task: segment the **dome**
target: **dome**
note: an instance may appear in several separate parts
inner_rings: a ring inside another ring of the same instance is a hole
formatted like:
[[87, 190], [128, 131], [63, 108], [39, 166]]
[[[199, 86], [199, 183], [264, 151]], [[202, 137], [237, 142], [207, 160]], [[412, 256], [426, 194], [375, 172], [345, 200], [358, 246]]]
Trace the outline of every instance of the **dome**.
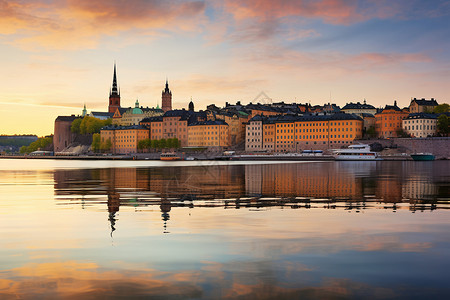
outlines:
[[135, 103], [135, 108], [133, 108], [132, 113], [133, 114], [143, 114], [142, 108], [141, 110], [139, 107], [139, 103], [137, 99]]

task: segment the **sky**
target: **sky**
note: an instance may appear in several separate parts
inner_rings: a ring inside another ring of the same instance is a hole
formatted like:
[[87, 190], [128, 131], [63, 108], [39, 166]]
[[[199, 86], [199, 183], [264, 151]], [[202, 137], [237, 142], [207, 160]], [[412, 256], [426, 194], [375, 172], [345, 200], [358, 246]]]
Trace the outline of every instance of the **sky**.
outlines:
[[0, 134], [36, 134], [41, 136], [53, 133], [54, 121], [58, 115], [80, 114], [85, 104], [88, 111], [106, 111], [115, 62], [123, 107], [133, 106], [137, 98], [143, 107], [161, 105], [161, 92], [167, 77], [173, 96], [173, 108], [186, 108], [192, 97], [196, 110], [205, 109], [208, 104], [223, 106], [225, 102], [264, 103], [280, 101], [317, 104], [334, 103], [342, 106], [349, 102], [364, 101], [377, 107], [383, 107], [396, 101], [400, 107], [408, 106], [412, 98], [434, 98], [440, 103], [449, 103], [450, 85], [450, 1], [388, 0], [280, 0], [169, 1], [163, 0], [22, 0], [0, 0], [0, 46], [1, 58], [0, 81]]

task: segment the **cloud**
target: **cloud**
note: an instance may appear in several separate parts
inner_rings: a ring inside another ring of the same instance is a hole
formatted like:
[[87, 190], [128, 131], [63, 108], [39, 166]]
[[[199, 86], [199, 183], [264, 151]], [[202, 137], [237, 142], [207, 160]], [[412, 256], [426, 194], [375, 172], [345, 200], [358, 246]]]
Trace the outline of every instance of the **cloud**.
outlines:
[[29, 50], [39, 47], [50, 49], [76, 49], [95, 48], [104, 36], [115, 36], [125, 32], [146, 35], [158, 34], [158, 31], [166, 31], [183, 32], [196, 30], [203, 19], [202, 15], [205, 5], [203, 1], [183, 1], [141, 0], [127, 1], [115, 0], [105, 1], [69, 0], [65, 2], [48, 3], [36, 1], [30, 4], [5, 0], [0, 0], [0, 34], [9, 35], [9, 42]]

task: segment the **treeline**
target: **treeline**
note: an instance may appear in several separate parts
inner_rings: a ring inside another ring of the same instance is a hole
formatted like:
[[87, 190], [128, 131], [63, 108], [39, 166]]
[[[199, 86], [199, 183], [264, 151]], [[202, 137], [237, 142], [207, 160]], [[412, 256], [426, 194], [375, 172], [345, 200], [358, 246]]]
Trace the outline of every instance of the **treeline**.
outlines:
[[31, 144], [33, 142], [37, 140], [37, 136], [28, 135], [24, 136], [18, 136], [20, 135], [16, 136], [0, 136], [0, 146], [12, 146], [16, 147], [27, 146]]
[[42, 137], [33, 142], [28, 146], [22, 146], [19, 151], [21, 154], [30, 153], [38, 150], [42, 150], [44, 149], [53, 143], [53, 137]]
[[138, 149], [142, 150], [145, 149], [159, 149], [172, 148], [177, 149], [181, 147], [181, 142], [179, 139], [175, 138], [171, 138], [169, 139], [165, 139], [155, 140], [145, 139], [138, 142]]
[[100, 129], [105, 126], [113, 124], [112, 123], [112, 119], [102, 120], [98, 119], [98, 118], [87, 116], [86, 116], [82, 119], [76, 119], [72, 122], [71, 126], [71, 130], [73, 133], [82, 134], [89, 134], [100, 133]]

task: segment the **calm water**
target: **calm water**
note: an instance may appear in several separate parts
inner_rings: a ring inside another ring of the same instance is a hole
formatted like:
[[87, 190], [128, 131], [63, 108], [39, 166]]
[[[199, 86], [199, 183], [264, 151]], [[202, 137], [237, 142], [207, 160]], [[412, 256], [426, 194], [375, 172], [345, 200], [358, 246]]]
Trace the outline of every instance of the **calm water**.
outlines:
[[360, 299], [444, 299], [449, 295], [450, 252], [450, 162], [309, 162], [276, 164], [224, 162], [155, 162], [16, 160], [0, 160], [0, 299], [84, 299], [145, 298], [168, 299]]

